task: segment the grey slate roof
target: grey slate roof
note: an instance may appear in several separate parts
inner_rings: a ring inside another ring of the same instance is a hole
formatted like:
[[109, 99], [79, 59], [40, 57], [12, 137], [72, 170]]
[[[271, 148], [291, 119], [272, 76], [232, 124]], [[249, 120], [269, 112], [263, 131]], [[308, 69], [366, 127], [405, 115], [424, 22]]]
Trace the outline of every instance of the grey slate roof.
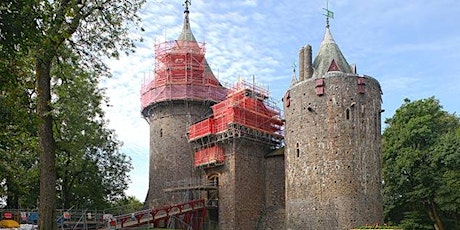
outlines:
[[333, 38], [329, 28], [326, 27], [325, 35], [317, 55], [313, 63], [314, 73], [312, 78], [319, 78], [323, 77], [325, 73], [327, 73], [332, 62], [334, 60], [341, 73], [342, 72], [345, 73], [353, 73], [353, 72], [338, 46], [335, 42]]
[[184, 19], [183, 25], [181, 33], [177, 39], [177, 40], [184, 41], [195, 41], [196, 43], [196, 40], [193, 34], [190, 26], [189, 15], [189, 11], [185, 9], [184, 14], [185, 14]]

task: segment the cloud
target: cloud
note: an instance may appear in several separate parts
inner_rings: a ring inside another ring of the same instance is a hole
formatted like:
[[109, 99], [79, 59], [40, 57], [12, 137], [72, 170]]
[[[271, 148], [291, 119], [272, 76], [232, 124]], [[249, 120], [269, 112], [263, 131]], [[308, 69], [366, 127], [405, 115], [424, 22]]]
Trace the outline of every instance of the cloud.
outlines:
[[[400, 106], [404, 97], [414, 100], [433, 95], [437, 96], [449, 111], [460, 111], [459, 104], [453, 100], [458, 97], [460, 82], [458, 75], [459, 68], [460, 32], [459, 19], [460, 3], [454, 0], [427, 1], [365, 0], [329, 1], [329, 9], [335, 12], [335, 18], [331, 20], [331, 28], [334, 38], [349, 62], [357, 64], [359, 73], [373, 76], [381, 82], [386, 117], [392, 116], [392, 112]], [[315, 56], [325, 32], [324, 1], [267, 1], [247, 0], [243, 1], [193, 0], [189, 10], [192, 30], [197, 40], [206, 42], [206, 57], [216, 76], [224, 82], [234, 82], [239, 76], [251, 82], [253, 76], [270, 90], [275, 100], [280, 106], [280, 99], [291, 82], [293, 61], [298, 62], [298, 50], [304, 45], [311, 44]], [[183, 15], [183, 7], [180, 2], [161, 0], [149, 0], [141, 11], [145, 33], [134, 32], [133, 36], [142, 36], [145, 42], [138, 44], [135, 55], [123, 56], [118, 60], [110, 60], [109, 64], [114, 77], [105, 81], [101, 85], [107, 88], [113, 106], [105, 110], [111, 122], [109, 126], [115, 129], [120, 139], [126, 143], [124, 149], [132, 156], [135, 168], [132, 174], [133, 184], [128, 191], [131, 194], [146, 194], [148, 187], [145, 177], [148, 173], [148, 125], [140, 116], [140, 96], [139, 91], [143, 80], [154, 67], [154, 45], [159, 42], [176, 39], [182, 27]], [[139, 195], [138, 199], [143, 200], [145, 196]]]

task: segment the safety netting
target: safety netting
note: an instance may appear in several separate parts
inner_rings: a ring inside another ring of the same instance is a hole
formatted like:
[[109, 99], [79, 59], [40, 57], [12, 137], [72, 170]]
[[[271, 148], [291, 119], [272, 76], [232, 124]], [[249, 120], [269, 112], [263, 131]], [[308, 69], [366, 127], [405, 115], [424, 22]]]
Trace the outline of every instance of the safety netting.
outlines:
[[283, 123], [281, 118], [279, 109], [269, 103], [268, 91], [247, 82], [240, 80], [234, 87], [230, 89], [226, 99], [212, 106], [213, 113], [212, 116], [189, 127], [188, 134], [189, 140], [195, 140], [208, 135], [224, 132], [229, 128], [231, 124], [238, 124], [251, 129], [257, 130], [261, 133], [269, 134], [277, 137], [282, 138], [281, 131]]
[[227, 90], [219, 82], [212, 72], [205, 58], [205, 44], [194, 41], [185, 41], [175, 40], [155, 45], [155, 68], [153, 76], [148, 79], [142, 86], [141, 91], [141, 109], [143, 110], [153, 104], [166, 101], [175, 100], [191, 100], [219, 102], [226, 98]]

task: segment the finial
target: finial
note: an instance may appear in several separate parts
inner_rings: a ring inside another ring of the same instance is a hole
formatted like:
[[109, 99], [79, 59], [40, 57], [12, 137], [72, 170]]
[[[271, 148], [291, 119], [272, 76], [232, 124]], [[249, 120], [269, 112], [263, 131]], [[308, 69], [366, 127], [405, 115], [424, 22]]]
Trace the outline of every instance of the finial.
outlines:
[[182, 5], [186, 7], [185, 8], [184, 13], [189, 13], [189, 5], [191, 5], [191, 0], [185, 0], [185, 3]]
[[322, 15], [326, 16], [326, 28], [329, 28], [329, 18], [332, 18], [333, 20], [334, 16], [334, 12], [330, 11], [328, 7], [328, 0], [326, 0], [326, 8], [322, 8], [326, 11], [326, 13]]
[[295, 75], [296, 69], [297, 66], [295, 60], [292, 65], [294, 75]]

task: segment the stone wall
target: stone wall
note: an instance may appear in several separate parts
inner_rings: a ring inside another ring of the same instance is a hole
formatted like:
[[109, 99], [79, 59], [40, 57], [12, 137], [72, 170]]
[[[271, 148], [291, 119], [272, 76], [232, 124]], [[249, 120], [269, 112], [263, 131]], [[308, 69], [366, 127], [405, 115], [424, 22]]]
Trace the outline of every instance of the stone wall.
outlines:
[[285, 132], [286, 150], [285, 150], [286, 168], [286, 229], [347, 229], [368, 223], [383, 223], [383, 209], [381, 193], [380, 114], [381, 110], [381, 91], [379, 83], [371, 77], [362, 78], [366, 85], [358, 86], [358, 76], [354, 75], [335, 73], [329, 73], [324, 80], [324, 95], [318, 95], [316, 90], [317, 86], [316, 79], [307, 79], [291, 87], [288, 92], [290, 99], [289, 107], [285, 102], [286, 127]]
[[146, 206], [151, 207], [167, 204], [178, 203], [184, 202], [187, 198], [194, 198], [193, 194], [173, 193], [165, 193], [164, 189], [174, 185], [174, 182], [195, 178], [199, 178], [202, 174], [199, 170], [195, 170], [193, 166], [193, 150], [191, 144], [189, 144], [186, 136], [187, 128], [193, 123], [199, 120], [210, 112], [210, 106], [201, 102], [179, 101], [173, 101], [168, 103], [158, 104], [153, 108], [149, 110], [150, 134], [150, 154], [149, 189], [146, 200]]
[[257, 229], [272, 230], [284, 229], [285, 219], [285, 178], [284, 155], [284, 148], [274, 151], [274, 154], [269, 154], [265, 159], [265, 191], [266, 196], [265, 203], [265, 208], [262, 219], [262, 225]]
[[225, 153], [227, 158], [224, 165], [208, 171], [207, 173], [219, 173], [219, 230], [236, 229], [249, 230], [256, 229], [261, 223], [261, 218], [265, 209], [265, 176], [264, 156], [269, 150], [268, 146], [241, 138], [230, 140], [224, 144]]

